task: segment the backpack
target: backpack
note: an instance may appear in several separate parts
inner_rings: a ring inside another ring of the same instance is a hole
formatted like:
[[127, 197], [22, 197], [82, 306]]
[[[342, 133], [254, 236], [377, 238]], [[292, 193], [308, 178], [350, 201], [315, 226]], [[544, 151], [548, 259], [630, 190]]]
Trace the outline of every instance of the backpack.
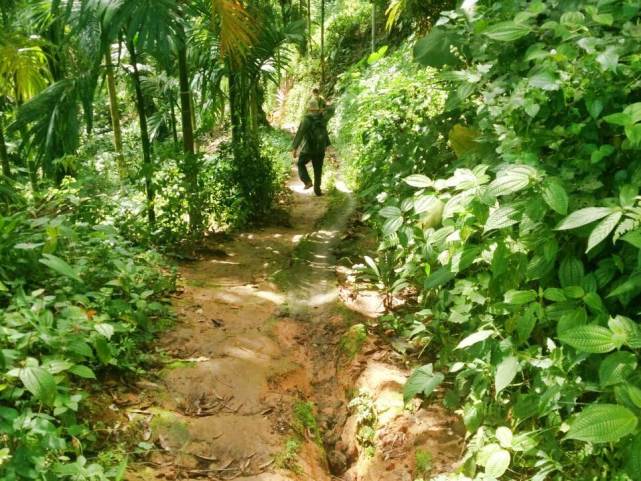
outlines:
[[307, 146], [306, 150], [313, 153], [319, 153], [324, 151], [329, 144], [328, 137], [323, 117], [320, 115], [309, 116], [310, 122], [309, 127], [306, 132], [305, 138], [306, 146]]

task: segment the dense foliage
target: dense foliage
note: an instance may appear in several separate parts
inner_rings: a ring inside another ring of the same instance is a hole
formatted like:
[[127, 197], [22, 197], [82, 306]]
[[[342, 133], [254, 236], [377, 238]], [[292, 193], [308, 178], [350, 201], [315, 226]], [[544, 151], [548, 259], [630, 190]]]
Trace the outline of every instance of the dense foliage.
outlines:
[[[414, 45], [417, 62], [439, 69], [432, 80], [405, 73], [411, 68], [399, 53], [349, 75], [339, 110], [344, 112], [337, 129], [374, 223], [380, 229], [381, 243], [375, 260], [368, 258], [362, 271], [388, 293], [390, 307], [398, 296], [406, 303], [387, 319], [403, 335], [422, 345], [434, 364], [418, 370], [407, 385], [408, 394], [429, 393], [443, 381], [446, 406], [459, 410], [470, 434], [463, 473], [476, 479], [640, 479], [641, 380], [637, 371], [641, 333], [639, 324], [641, 284], [640, 136], [639, 31], [641, 3], [622, 0], [602, 2], [498, 2], [485, 6], [465, 1], [465, 9], [444, 12], [430, 33]], [[414, 103], [406, 92], [419, 93]], [[357, 115], [373, 108], [372, 116]]]
[[105, 479], [116, 475], [117, 465], [110, 475], [101, 465], [87, 462], [82, 452], [88, 453], [97, 436], [90, 424], [79, 415], [99, 374], [115, 370], [138, 372], [148, 358], [143, 348], [171, 317], [165, 297], [173, 288], [173, 276], [158, 255], [135, 248], [125, 241], [111, 225], [103, 223], [92, 224], [99, 202], [86, 197], [70, 182], [32, 207], [0, 217], [0, 361], [2, 368], [0, 383], [0, 416], [2, 479]]
[[5, 480], [122, 480], [127, 464], [128, 446], [103, 445], [104, 437], [93, 415], [97, 392], [108, 378], [143, 373], [153, 360], [150, 341], [172, 318], [167, 296], [174, 290], [174, 268], [157, 251], [191, 258], [195, 245], [209, 233], [267, 221], [289, 169], [289, 135], [267, 126], [263, 106], [265, 86], [280, 79], [281, 72], [309, 34], [301, 20], [304, 12], [289, 2], [219, 0], [190, 2], [145, 0], [0, 0], [0, 339], [0, 479]]

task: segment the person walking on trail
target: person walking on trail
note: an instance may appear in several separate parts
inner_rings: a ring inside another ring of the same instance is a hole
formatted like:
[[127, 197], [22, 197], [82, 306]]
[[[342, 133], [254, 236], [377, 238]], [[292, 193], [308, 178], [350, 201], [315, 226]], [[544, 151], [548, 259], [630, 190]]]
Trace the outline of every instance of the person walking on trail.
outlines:
[[[314, 187], [314, 191], [317, 196], [323, 195], [321, 190], [322, 172], [326, 148], [331, 145], [328, 134], [324, 114], [326, 104], [325, 100], [321, 97], [319, 89], [315, 88], [313, 91], [313, 95], [307, 106], [306, 112], [296, 134], [292, 146], [292, 155], [295, 160], [300, 147], [300, 152], [298, 158], [298, 170], [299, 176], [306, 189]], [[312, 162], [314, 177], [313, 183], [307, 169], [307, 163]]]

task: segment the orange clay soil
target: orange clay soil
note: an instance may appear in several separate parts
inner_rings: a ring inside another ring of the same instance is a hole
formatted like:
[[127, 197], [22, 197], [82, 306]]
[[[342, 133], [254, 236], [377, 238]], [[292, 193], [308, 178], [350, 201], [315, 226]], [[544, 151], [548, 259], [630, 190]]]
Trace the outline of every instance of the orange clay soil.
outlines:
[[[337, 193], [319, 198], [291, 180], [290, 227], [272, 227], [240, 234], [209, 249], [215, 255], [180, 267], [185, 291], [175, 301], [178, 323], [158, 344], [174, 361], [159, 373], [160, 382], [144, 384], [134, 398], [148, 400], [144, 406], [119, 407], [140, 430], [143, 440], [155, 446], [145, 460], [133, 461], [125, 478], [129, 480], [203, 479], [251, 481], [324, 480], [410, 480], [451, 470], [462, 450], [462, 437], [454, 432], [457, 421], [437, 404], [421, 407], [416, 403], [404, 408], [401, 389], [409, 373], [391, 347], [364, 329], [379, 314], [377, 298], [372, 293], [343, 295], [346, 287], [339, 288], [335, 255], [354, 209], [354, 200], [339, 181]], [[431, 457], [431, 473], [416, 471], [417, 450], [420, 458]]]

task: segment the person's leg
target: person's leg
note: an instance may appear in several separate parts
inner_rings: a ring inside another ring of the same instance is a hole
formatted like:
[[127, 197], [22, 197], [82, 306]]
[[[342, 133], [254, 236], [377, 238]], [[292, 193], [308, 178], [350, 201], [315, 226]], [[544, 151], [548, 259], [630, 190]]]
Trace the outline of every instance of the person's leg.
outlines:
[[319, 155], [312, 158], [312, 162], [314, 171], [314, 192], [318, 195], [322, 194], [321, 188], [322, 180], [322, 170], [324, 162], [324, 153]]
[[311, 160], [308, 155], [304, 154], [300, 154], [297, 165], [298, 167], [298, 171], [300, 180], [305, 184], [305, 188], [309, 188], [313, 185], [307, 169], [306, 164]]

